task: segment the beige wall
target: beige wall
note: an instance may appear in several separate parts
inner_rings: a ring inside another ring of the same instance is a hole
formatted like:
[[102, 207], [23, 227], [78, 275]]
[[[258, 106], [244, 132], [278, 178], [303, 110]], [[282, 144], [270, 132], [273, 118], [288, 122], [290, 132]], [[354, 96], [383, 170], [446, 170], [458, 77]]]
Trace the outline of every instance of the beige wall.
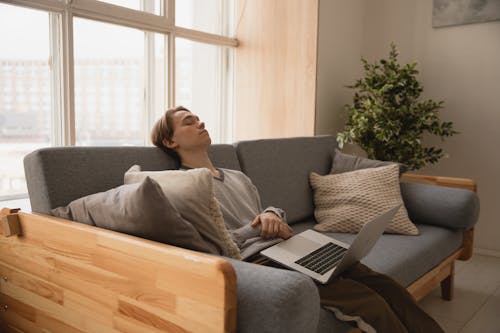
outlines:
[[[432, 29], [432, 0], [397, 0], [357, 1], [355, 5], [343, 0], [320, 0], [320, 9], [318, 60], [317, 119], [331, 119], [331, 124], [317, 124], [316, 133], [334, 133], [343, 125], [341, 105], [351, 102], [350, 97], [340, 90], [341, 81], [348, 83], [359, 77], [360, 71], [353, 64], [353, 59], [358, 59], [362, 55], [371, 61], [387, 56], [390, 42], [394, 41], [399, 47], [402, 61], [417, 61], [421, 81], [424, 87], [424, 97], [445, 101], [445, 107], [441, 112], [442, 119], [452, 121], [461, 133], [441, 144], [438, 140], [427, 140], [427, 142], [439, 144], [449, 153], [450, 157], [440, 161], [438, 165], [421, 169], [422, 173], [472, 178], [477, 181], [481, 205], [480, 221], [476, 229], [475, 247], [481, 252], [500, 255], [500, 179], [498, 175], [500, 168], [500, 50], [500, 21]], [[332, 86], [331, 93], [335, 98], [322, 93], [327, 85]], [[320, 78], [324, 69], [332, 74], [330, 79]], [[352, 22], [363, 22], [362, 33]], [[337, 54], [327, 63], [323, 60], [330, 54]], [[340, 46], [349, 51], [333, 50]], [[331, 36], [325, 36], [326, 31], [332, 31]], [[333, 22], [333, 18], [337, 18], [339, 22]], [[342, 35], [346, 36], [340, 43]], [[343, 27], [337, 27], [342, 22]]]
[[316, 134], [329, 134], [336, 133], [342, 129], [343, 123], [339, 115], [343, 109], [343, 106], [351, 100], [352, 91], [344, 86], [353, 83], [353, 80], [361, 75], [360, 57], [362, 53], [364, 25], [363, 15], [365, 0], [351, 0], [347, 1], [337, 0], [320, 0], [318, 39], [317, 82], [316, 92], [317, 96], [316, 109], [316, 119], [315, 130]]
[[316, 74], [318, 0], [241, 0], [239, 4], [239, 10], [242, 16], [237, 32], [237, 37], [240, 43], [236, 51], [235, 140], [310, 135], [314, 134]]

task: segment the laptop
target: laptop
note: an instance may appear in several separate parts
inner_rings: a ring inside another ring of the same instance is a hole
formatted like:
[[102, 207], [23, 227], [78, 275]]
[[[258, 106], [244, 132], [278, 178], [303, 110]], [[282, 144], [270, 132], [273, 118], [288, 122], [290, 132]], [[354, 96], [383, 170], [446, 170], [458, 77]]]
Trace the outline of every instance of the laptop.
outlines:
[[311, 230], [305, 231], [260, 252], [264, 256], [278, 263], [307, 275], [319, 282], [325, 284], [335, 277], [366, 256], [373, 247], [383, 233], [387, 226], [402, 205], [398, 205], [365, 224], [359, 232], [351, 245], [347, 244], [318, 232]]

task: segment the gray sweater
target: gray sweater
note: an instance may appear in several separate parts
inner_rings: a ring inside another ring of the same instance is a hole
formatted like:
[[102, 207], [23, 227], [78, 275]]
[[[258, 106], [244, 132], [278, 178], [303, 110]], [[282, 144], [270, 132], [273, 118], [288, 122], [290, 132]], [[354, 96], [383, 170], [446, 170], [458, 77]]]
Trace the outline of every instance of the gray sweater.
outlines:
[[227, 169], [218, 169], [221, 175], [221, 178], [214, 177], [214, 190], [216, 198], [220, 206], [224, 221], [234, 240], [241, 251], [242, 260], [247, 259], [262, 250], [281, 241], [281, 238], [265, 239], [259, 236], [260, 232], [260, 226], [254, 228], [249, 225], [255, 218], [255, 217], [263, 212], [272, 212], [281, 217], [286, 223], [286, 217], [285, 213], [282, 209], [273, 207], [262, 208], [259, 194], [257, 189], [246, 175], [239, 171]]

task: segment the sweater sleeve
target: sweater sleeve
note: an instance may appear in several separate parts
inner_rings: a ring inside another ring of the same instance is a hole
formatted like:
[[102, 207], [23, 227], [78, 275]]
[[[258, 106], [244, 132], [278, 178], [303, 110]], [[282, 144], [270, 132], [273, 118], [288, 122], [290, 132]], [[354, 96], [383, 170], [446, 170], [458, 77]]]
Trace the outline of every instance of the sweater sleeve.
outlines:
[[236, 229], [231, 231], [232, 237], [233, 235], [233, 240], [234, 240], [240, 249], [242, 245], [243, 245], [243, 243], [249, 239], [260, 236], [261, 228], [259, 227], [253, 227], [249, 224], [248, 224]]
[[274, 207], [272, 206], [270, 206], [263, 210], [263, 212], [271, 212], [275, 214], [283, 220], [283, 222], [287, 223], [286, 213], [283, 209]]

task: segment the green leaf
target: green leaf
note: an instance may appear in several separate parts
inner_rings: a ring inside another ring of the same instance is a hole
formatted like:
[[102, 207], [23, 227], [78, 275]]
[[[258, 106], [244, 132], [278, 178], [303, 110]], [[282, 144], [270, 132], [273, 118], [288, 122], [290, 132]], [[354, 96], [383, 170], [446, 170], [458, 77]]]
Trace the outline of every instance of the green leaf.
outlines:
[[459, 133], [453, 127], [453, 123], [439, 120], [438, 111], [443, 108], [445, 102], [432, 100], [418, 101], [423, 88], [416, 76], [419, 72], [417, 68], [417, 63], [399, 64], [397, 58], [399, 54], [395, 44], [391, 43], [388, 59], [381, 59], [373, 64], [361, 57], [364, 76], [347, 87], [354, 90], [353, 103], [345, 105], [346, 117], [346, 124], [343, 132], [337, 133], [337, 141], [340, 147], [347, 143], [356, 143], [365, 150], [369, 158], [394, 161], [408, 165], [409, 169], [416, 170], [428, 164], [437, 163], [445, 154], [439, 147], [422, 147], [422, 137], [427, 134], [436, 135], [442, 139]]

